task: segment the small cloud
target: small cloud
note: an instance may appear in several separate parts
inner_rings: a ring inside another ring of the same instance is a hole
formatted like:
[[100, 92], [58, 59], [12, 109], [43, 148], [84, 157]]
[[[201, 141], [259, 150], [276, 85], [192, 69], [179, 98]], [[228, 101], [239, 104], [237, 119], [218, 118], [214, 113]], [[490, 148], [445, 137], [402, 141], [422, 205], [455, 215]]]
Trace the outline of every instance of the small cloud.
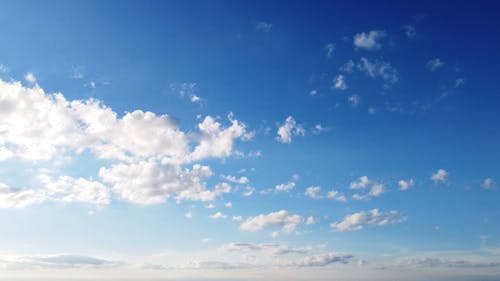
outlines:
[[444, 62], [439, 58], [434, 58], [436, 59], [432, 59], [427, 62], [426, 66], [430, 71], [434, 71], [443, 66], [444, 66]]
[[334, 80], [334, 85], [332, 86], [336, 89], [341, 90], [346, 90], [348, 87], [346, 83], [344, 75], [339, 74]]
[[484, 179], [484, 180], [481, 185], [481, 188], [486, 189], [484, 190], [494, 189], [496, 185], [495, 184], [495, 183], [492, 178], [488, 178]]
[[254, 187], [248, 186], [245, 189], [245, 193], [244, 191], [243, 195], [249, 197], [247, 196], [251, 196], [254, 193], [255, 189]]
[[292, 116], [288, 116], [290, 117], [287, 117], [284, 123], [278, 128], [276, 140], [281, 143], [288, 144], [292, 142], [292, 136], [303, 136], [305, 135], [305, 131], [304, 127], [300, 124], [298, 124]]
[[316, 221], [314, 217], [313, 216], [309, 216], [306, 220], [306, 225], [312, 225], [316, 223]]
[[209, 216], [209, 218], [214, 219], [226, 219], [227, 217], [228, 216], [220, 212], [216, 212], [215, 214]]
[[317, 90], [311, 90], [309, 93], [310, 96], [316, 96], [318, 94]]
[[325, 47], [326, 56], [327, 58], [331, 58], [333, 55], [333, 53], [335, 49], [335, 44], [333, 43], [328, 43]]
[[333, 190], [329, 191], [328, 190], [327, 197], [329, 199], [331, 199], [340, 202], [345, 202], [346, 200], [346, 199], [345, 195], [341, 194], [340, 192]]
[[367, 33], [363, 32], [356, 34], [353, 38], [353, 42], [356, 48], [364, 49], [369, 50], [377, 50], [381, 48], [382, 46], [380, 42], [380, 40], [386, 36], [386, 35], [385, 31], [377, 30], [373, 30], [368, 32]]
[[401, 27], [401, 28], [406, 36], [407, 38], [412, 39], [416, 37], [416, 30], [414, 26], [410, 25], [405, 25]]
[[193, 215], [191, 211], [187, 212], [183, 215], [187, 218], [190, 219], [194, 216]]
[[352, 95], [348, 97], [348, 101], [351, 106], [351, 107], [355, 108], [359, 105], [360, 101], [360, 97], [358, 95], [354, 94], [355, 95]]
[[374, 107], [370, 106], [368, 109], [368, 113], [372, 115], [376, 114], [376, 109]]
[[36, 83], [37, 79], [33, 73], [31, 72], [29, 72], [25, 74], [24, 78], [27, 82], [32, 83]]
[[283, 184], [279, 184], [275, 186], [275, 191], [279, 192], [280, 191], [288, 192], [289, 191], [295, 187], [296, 183], [294, 182], [290, 182]]
[[255, 27], [257, 31], [266, 32], [266, 33], [270, 31], [273, 26], [272, 24], [267, 22], [261, 21], [260, 21], [256, 23]]
[[217, 206], [215, 204], [211, 203], [210, 204], [203, 206], [207, 209], [213, 209]]
[[323, 197], [318, 194], [321, 190], [321, 187], [317, 186], [312, 186], [307, 188], [304, 194], [309, 197], [315, 199], [319, 199]]
[[399, 189], [402, 191], [404, 191], [408, 189], [414, 185], [414, 181], [413, 179], [405, 180], [401, 179], [403, 180], [399, 180], [398, 183]]
[[442, 169], [438, 169], [435, 173], [432, 174], [431, 179], [433, 181], [436, 183], [445, 183], [447, 180], [449, 174], [446, 170]]
[[317, 135], [321, 134], [325, 132], [327, 132], [331, 129], [330, 128], [322, 126], [321, 124], [316, 124], [312, 130], [312, 134]]
[[228, 202], [224, 204], [225, 207], [230, 208], [233, 206], [232, 202]]
[[233, 216], [232, 219], [232, 221], [238, 221], [239, 222], [243, 220], [242, 216]]
[[195, 95], [191, 95], [190, 97], [190, 101], [194, 103], [202, 101], [201, 100], [201, 98], [199, 96]]
[[5, 73], [9, 72], [9, 68], [6, 66], [2, 64], [0, 64], [0, 73]]

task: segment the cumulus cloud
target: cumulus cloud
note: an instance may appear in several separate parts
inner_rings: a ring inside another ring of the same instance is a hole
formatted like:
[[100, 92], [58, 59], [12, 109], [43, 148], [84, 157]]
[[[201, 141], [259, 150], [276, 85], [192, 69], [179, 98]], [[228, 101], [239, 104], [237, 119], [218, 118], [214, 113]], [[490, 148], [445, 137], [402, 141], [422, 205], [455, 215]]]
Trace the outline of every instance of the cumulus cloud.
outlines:
[[327, 198], [330, 199], [340, 202], [344, 202], [347, 201], [346, 197], [338, 191], [334, 190], [329, 190], [327, 194]]
[[413, 179], [405, 180], [402, 179], [398, 181], [399, 190], [404, 191], [408, 189], [414, 185], [414, 181]]
[[341, 90], [346, 90], [348, 87], [345, 80], [345, 76], [341, 74], [334, 79], [334, 83], [333, 87], [336, 89]]
[[363, 229], [366, 226], [380, 226], [400, 223], [406, 220], [406, 217], [402, 216], [398, 211], [381, 212], [377, 209], [373, 209], [369, 211], [363, 211], [346, 216], [343, 221], [330, 224], [331, 229], [336, 232], [355, 231]]
[[199, 143], [195, 148], [191, 156], [192, 160], [198, 160], [206, 158], [218, 158], [230, 156], [233, 149], [233, 144], [236, 139], [247, 140], [251, 139], [254, 133], [246, 131], [246, 125], [234, 119], [232, 114], [228, 114], [228, 118], [231, 122], [231, 126], [223, 129], [220, 123], [216, 122], [214, 118], [207, 116], [198, 126], [199, 130], [201, 134], [198, 138]]
[[238, 178], [234, 176], [228, 175], [221, 175], [222, 178], [230, 182], [238, 184], [244, 185], [249, 183], [249, 179], [245, 176], [242, 176]]
[[284, 123], [278, 128], [276, 140], [279, 142], [288, 144], [292, 142], [292, 136], [304, 136], [305, 134], [305, 130], [303, 126], [297, 123], [293, 117], [289, 116], [290, 117], [287, 117]]
[[428, 61], [426, 65], [427, 67], [430, 71], [434, 71], [443, 66], [444, 66], [444, 62], [439, 58], [435, 58]]
[[227, 217], [227, 215], [220, 212], [216, 212], [216, 213], [209, 216], [209, 218], [214, 219], [226, 219]]
[[6, 184], [0, 183], [0, 208], [23, 208], [30, 205], [34, 204], [38, 204], [43, 202], [47, 199], [47, 193], [41, 190], [31, 189], [18, 189], [12, 188]]
[[261, 214], [257, 216], [249, 218], [239, 226], [240, 230], [247, 231], [257, 231], [262, 229], [266, 227], [281, 227], [281, 231], [289, 233], [294, 231], [303, 221], [303, 217], [295, 214], [291, 214], [285, 210], [281, 210], [277, 212], [272, 212], [268, 214]]
[[294, 188], [296, 185], [296, 183], [292, 181], [287, 183], [281, 184], [279, 184], [275, 186], [275, 191], [280, 192], [282, 191], [287, 192]]
[[384, 193], [385, 191], [384, 185], [375, 181], [370, 180], [367, 176], [363, 176], [356, 180], [351, 182], [349, 188], [355, 190], [364, 190], [368, 187], [371, 186], [367, 193], [362, 194], [358, 193], [357, 193], [352, 196], [353, 199], [358, 200], [364, 200], [369, 199], [372, 197], [377, 197]]
[[321, 192], [321, 187], [317, 186], [312, 186], [307, 188], [304, 194], [309, 197], [315, 199], [319, 199], [323, 197], [319, 195], [320, 190]]
[[442, 169], [438, 169], [435, 173], [432, 174], [431, 179], [433, 181], [436, 183], [443, 183], [447, 182], [447, 179], [449, 174], [446, 170]]
[[308, 216], [310, 217], [307, 217], [306, 222], [307, 225], [312, 225], [316, 223], [316, 219], [312, 216]]
[[374, 30], [367, 32], [363, 32], [356, 34], [353, 38], [353, 42], [356, 48], [364, 49], [369, 50], [377, 50], [379, 49], [383, 46], [380, 42], [386, 35], [385, 31], [379, 30]]
[[108, 188], [101, 183], [96, 181], [89, 180], [82, 178], [74, 178], [67, 176], [61, 176], [56, 179], [54, 179], [46, 175], [40, 175], [39, 179], [46, 188], [47, 196], [53, 200], [65, 202], [77, 202], [101, 205], [106, 205], [110, 203], [110, 196]]

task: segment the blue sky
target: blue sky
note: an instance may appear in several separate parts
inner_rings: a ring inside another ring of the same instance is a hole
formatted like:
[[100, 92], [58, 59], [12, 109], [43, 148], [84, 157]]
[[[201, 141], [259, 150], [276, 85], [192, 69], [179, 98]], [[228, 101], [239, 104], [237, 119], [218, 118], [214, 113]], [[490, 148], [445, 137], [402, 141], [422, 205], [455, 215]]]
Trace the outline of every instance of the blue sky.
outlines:
[[43, 1], [5, 1], [0, 4], [0, 158], [0, 220], [5, 223], [0, 234], [0, 278], [31, 280], [67, 278], [122, 280], [205, 280], [332, 280], [425, 280], [493, 280], [500, 275], [499, 172], [500, 166], [499, 93], [500, 41], [493, 32], [499, 24], [498, 4], [491, 2], [467, 3], [424, 1], [419, 3], [303, 1]]

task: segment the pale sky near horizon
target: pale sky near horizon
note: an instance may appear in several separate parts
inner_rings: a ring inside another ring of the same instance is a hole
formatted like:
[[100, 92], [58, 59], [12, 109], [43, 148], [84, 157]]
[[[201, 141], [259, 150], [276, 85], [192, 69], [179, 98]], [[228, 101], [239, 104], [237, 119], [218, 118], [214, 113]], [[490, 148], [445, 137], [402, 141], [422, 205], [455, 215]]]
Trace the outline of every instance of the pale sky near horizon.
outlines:
[[480, 281], [500, 279], [500, 110], [500, 39], [496, 31], [500, 25], [500, 4], [493, 1], [458, 3], [454, 1], [420, 1], [416, 4], [381, 1], [179, 1], [1, 1], [0, 6], [0, 217], [0, 280], [317, 280]]

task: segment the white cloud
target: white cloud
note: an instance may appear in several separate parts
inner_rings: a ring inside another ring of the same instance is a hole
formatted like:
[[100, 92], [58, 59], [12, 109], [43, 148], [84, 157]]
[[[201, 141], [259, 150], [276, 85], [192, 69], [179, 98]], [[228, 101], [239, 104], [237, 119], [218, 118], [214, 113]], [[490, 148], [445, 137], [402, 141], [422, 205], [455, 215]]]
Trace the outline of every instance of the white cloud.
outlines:
[[412, 39], [416, 37], [416, 28], [414, 26], [410, 25], [405, 25], [401, 27], [401, 28], [405, 34], [407, 38]]
[[309, 94], [311, 96], [316, 96], [318, 94], [317, 90], [311, 90]]
[[201, 98], [199, 96], [195, 95], [191, 95], [190, 97], [190, 101], [194, 103], [202, 101], [201, 100]]
[[232, 202], [228, 202], [224, 204], [225, 207], [230, 208], [233, 206]]
[[322, 133], [330, 131], [330, 128], [326, 127], [324, 127], [324, 126], [320, 124], [316, 124], [312, 130], [311, 129], [312, 134], [317, 135], [322, 134]]
[[368, 177], [366, 176], [361, 176], [359, 179], [350, 183], [350, 189], [363, 189], [367, 187], [370, 183], [370, 181]]
[[378, 60], [370, 60], [363, 57], [357, 65], [357, 69], [372, 78], [378, 78], [384, 80], [384, 87], [388, 88], [394, 84], [399, 81], [399, 73], [397, 69], [392, 66], [389, 62]]
[[436, 183], [445, 183], [447, 180], [449, 174], [446, 170], [442, 169], [438, 169], [435, 173], [432, 174], [431, 179], [433, 181]]
[[40, 255], [18, 256], [2, 256], [0, 263], [2, 268], [16, 270], [35, 270], [60, 269], [58, 270], [67, 269], [85, 269], [85, 270], [93, 268], [113, 268], [122, 265], [122, 262], [80, 255], [60, 254], [55, 255]]
[[327, 58], [331, 58], [333, 55], [333, 53], [335, 49], [335, 44], [333, 43], [328, 43], [325, 47], [326, 56]]
[[276, 140], [279, 142], [283, 143], [287, 143], [287, 144], [292, 142], [292, 136], [304, 136], [305, 134], [305, 130], [303, 126], [301, 125], [296, 123], [295, 119], [292, 116], [288, 116], [283, 124], [283, 125], [278, 128]]
[[36, 83], [37, 79], [35, 75], [31, 72], [29, 72], [25, 74], [24, 78], [27, 82], [32, 83]]
[[198, 126], [199, 130], [201, 134], [198, 138], [199, 143], [195, 148], [190, 157], [194, 160], [198, 160], [206, 158], [221, 158], [230, 156], [233, 150], [233, 144], [236, 139], [245, 140], [249, 140], [254, 134], [246, 131], [246, 125], [234, 119], [232, 113], [227, 116], [231, 123], [231, 126], [226, 128], [222, 128], [220, 123], [216, 122], [214, 118], [207, 116]]
[[385, 192], [384, 184], [376, 183], [377, 182], [373, 183], [368, 193], [362, 194], [357, 193], [352, 196], [353, 199], [358, 200], [367, 200], [373, 197], [377, 197], [381, 195]]
[[285, 210], [280, 210], [280, 211], [267, 214], [261, 214], [257, 216], [249, 218], [239, 226], [240, 230], [249, 231], [257, 231], [262, 229], [266, 227], [271, 227], [276, 226], [281, 227], [281, 231], [289, 233], [294, 231], [303, 221], [303, 217], [295, 214], [291, 214]]
[[216, 212], [216, 213], [209, 216], [209, 218], [214, 219], [226, 219], [227, 217], [228, 216], [220, 212]]
[[99, 174], [100, 178], [106, 183], [110, 184], [114, 193], [118, 194], [121, 198], [129, 202], [139, 204], [157, 204], [165, 202], [169, 197], [174, 196], [177, 201], [188, 199], [188, 200], [211, 201], [226, 191], [221, 189], [207, 190], [203, 181], [212, 175], [212, 171], [208, 166], [204, 166], [197, 164], [193, 165], [191, 169], [184, 169], [177, 165], [166, 164], [161, 166], [157, 162], [149, 160], [130, 164], [117, 164], [113, 165], [109, 168], [104, 167], [100, 169]]
[[344, 75], [340, 74], [334, 80], [334, 88], [340, 90], [346, 90], [348, 87], [345, 81], [345, 79]]
[[67, 176], [60, 176], [55, 180], [46, 175], [40, 175], [39, 179], [46, 188], [48, 196], [53, 200], [65, 202], [77, 202], [101, 205], [106, 205], [110, 203], [110, 196], [108, 188], [101, 183], [96, 181], [89, 180], [82, 178], [74, 178]]
[[190, 219], [194, 216], [193, 215], [191, 211], [187, 212], [183, 215], [187, 218]]
[[309, 197], [315, 199], [319, 199], [323, 197], [318, 194], [321, 190], [321, 187], [317, 186], [312, 186], [307, 188], [304, 194]]
[[346, 200], [346, 199], [345, 195], [341, 194], [340, 192], [333, 190], [329, 191], [328, 190], [327, 197], [329, 199], [331, 199], [340, 202], [345, 202]]
[[282, 191], [287, 192], [294, 188], [296, 185], [296, 183], [294, 182], [290, 182], [283, 184], [279, 184], [275, 186], [275, 191], [279, 192]]
[[245, 189], [245, 193], [244, 191], [243, 195], [249, 197], [247, 196], [251, 196], [254, 193], [255, 189], [254, 187], [248, 186]]
[[399, 189], [403, 191], [408, 189], [414, 185], [414, 181], [413, 179], [405, 180], [402, 179], [398, 181], [398, 183]]
[[426, 65], [429, 70], [432, 71], [433, 71], [444, 66], [444, 62], [439, 58], [435, 58], [428, 61]]
[[308, 225], [312, 225], [316, 223], [316, 219], [312, 216], [309, 216], [306, 220], [306, 224]]
[[243, 220], [243, 217], [241, 216], [233, 216], [232, 219], [232, 221], [236, 221], [239, 222]]
[[367, 33], [363, 32], [356, 34], [353, 38], [353, 42], [355, 46], [355, 47], [368, 50], [377, 50], [381, 48], [382, 46], [380, 42], [380, 40], [386, 36], [386, 35], [385, 31], [377, 30], [373, 30], [368, 32]]
[[380, 226], [400, 223], [406, 220], [406, 217], [403, 216], [396, 211], [390, 211], [386, 213], [381, 212], [377, 209], [373, 209], [369, 211], [363, 211], [346, 216], [343, 221], [330, 224], [331, 229], [336, 232], [353, 231], [361, 230], [366, 226]]
[[352, 95], [347, 98], [349, 103], [351, 106], [351, 107], [355, 108], [359, 105], [360, 101], [360, 99], [359, 95], [355, 94], [353, 95]]
[[212, 209], [216, 208], [216, 205], [212, 203], [210, 203], [204, 206], [206, 209]]
[[482, 188], [486, 190], [490, 189], [494, 189], [496, 185], [492, 178], [487, 178], [482, 182], [481, 187]]
[[16, 189], [12, 188], [5, 184], [0, 183], [0, 208], [23, 208], [30, 205], [34, 204], [38, 204], [43, 202], [47, 200], [47, 195], [44, 191], [32, 189]]
[[249, 183], [249, 179], [245, 176], [241, 176], [240, 178], [234, 177], [236, 176], [226, 175], [221, 175], [222, 178], [230, 182], [238, 184], [244, 185]]
[[266, 22], [262, 21], [258, 21], [255, 26], [256, 30], [264, 32], [269, 32], [273, 26], [271, 23]]

